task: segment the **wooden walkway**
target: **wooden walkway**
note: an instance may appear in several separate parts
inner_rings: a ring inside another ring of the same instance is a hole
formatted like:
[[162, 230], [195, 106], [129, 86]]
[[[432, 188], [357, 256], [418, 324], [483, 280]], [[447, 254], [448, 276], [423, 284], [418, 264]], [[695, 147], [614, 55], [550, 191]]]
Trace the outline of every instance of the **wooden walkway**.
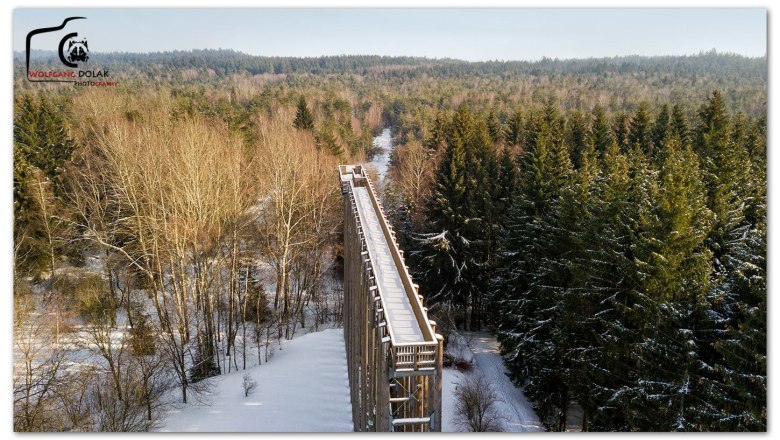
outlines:
[[344, 201], [344, 265], [345, 339], [355, 431], [441, 431], [442, 345], [443, 338], [435, 332], [437, 324], [429, 319], [417, 287], [412, 281], [391, 227], [385, 216], [371, 181], [360, 165], [341, 165], [338, 170]]

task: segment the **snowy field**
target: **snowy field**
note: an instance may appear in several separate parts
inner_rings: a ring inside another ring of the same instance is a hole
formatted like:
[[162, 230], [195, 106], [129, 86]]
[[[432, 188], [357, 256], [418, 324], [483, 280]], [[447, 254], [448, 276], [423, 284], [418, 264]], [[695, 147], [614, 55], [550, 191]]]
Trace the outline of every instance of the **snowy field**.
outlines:
[[[269, 362], [246, 370], [209, 379], [214, 382], [216, 392], [210, 399], [209, 405], [189, 404], [171, 411], [160, 431], [167, 432], [352, 432], [351, 409], [344, 342], [342, 329], [329, 329], [304, 335], [286, 343], [282, 350], [276, 352]], [[250, 374], [258, 385], [254, 394], [244, 398], [242, 383], [245, 372]]]

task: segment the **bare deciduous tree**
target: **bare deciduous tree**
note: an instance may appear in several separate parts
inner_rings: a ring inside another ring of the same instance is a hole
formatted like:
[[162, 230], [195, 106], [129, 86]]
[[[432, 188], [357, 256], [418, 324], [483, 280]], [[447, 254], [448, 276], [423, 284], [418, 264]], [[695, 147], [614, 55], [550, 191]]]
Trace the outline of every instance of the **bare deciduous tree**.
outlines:
[[[229, 267], [235, 280], [235, 245], [225, 261], [224, 244], [230, 243], [247, 220], [241, 218], [253, 202], [253, 181], [247, 172], [248, 160], [242, 139], [222, 123], [194, 117], [171, 118], [169, 98], [164, 94], [131, 103], [142, 108], [143, 125], [127, 119], [126, 112], [109, 98], [96, 93], [86, 93], [77, 104], [88, 119], [84, 122], [90, 141], [82, 153], [84, 163], [93, 163], [78, 175], [75, 196], [80, 211], [81, 227], [89, 238], [122, 257], [145, 277], [144, 285], [152, 300], [157, 316], [161, 346], [167, 353], [177, 375], [184, 402], [193, 377], [202, 378], [220, 372], [218, 361], [220, 298], [227, 291], [231, 299], [235, 293], [234, 282], [226, 290], [219, 281], [223, 268]], [[97, 207], [109, 199], [114, 208], [105, 213]], [[104, 102], [111, 111], [96, 112], [91, 108]], [[228, 315], [232, 321], [236, 313], [233, 309]]]
[[244, 373], [242, 380], [242, 385], [245, 397], [247, 397], [252, 394], [253, 394], [257, 387], [257, 382], [253, 379], [249, 373]]
[[419, 141], [412, 141], [407, 144], [398, 146], [395, 150], [398, 166], [391, 169], [391, 178], [395, 186], [399, 189], [400, 195], [407, 207], [414, 225], [418, 225], [423, 221], [421, 207], [425, 206], [427, 198], [430, 197], [434, 171], [436, 164], [435, 158], [431, 154]]
[[63, 429], [63, 423], [60, 419], [58, 392], [67, 381], [67, 374], [64, 367], [65, 351], [61, 345], [56, 343], [55, 326], [53, 313], [42, 310], [40, 305], [30, 293], [20, 293], [14, 296], [14, 373], [13, 381], [14, 389], [14, 431], [46, 431]]
[[263, 238], [263, 252], [272, 262], [276, 276], [276, 288], [273, 306], [277, 313], [277, 338], [292, 338], [298, 322], [303, 321], [305, 299], [316, 287], [322, 274], [321, 253], [324, 243], [331, 239], [338, 223], [334, 215], [336, 204], [337, 186], [333, 184], [331, 177], [336, 165], [334, 158], [326, 153], [318, 150], [310, 134], [295, 130], [282, 116], [268, 121], [259, 121], [257, 161], [257, 177], [263, 183], [258, 235]]
[[494, 432], [501, 431], [501, 418], [496, 412], [496, 407], [499, 400], [489, 383], [481, 373], [469, 375], [458, 387], [455, 394], [456, 398], [456, 424], [462, 429], [472, 432]]

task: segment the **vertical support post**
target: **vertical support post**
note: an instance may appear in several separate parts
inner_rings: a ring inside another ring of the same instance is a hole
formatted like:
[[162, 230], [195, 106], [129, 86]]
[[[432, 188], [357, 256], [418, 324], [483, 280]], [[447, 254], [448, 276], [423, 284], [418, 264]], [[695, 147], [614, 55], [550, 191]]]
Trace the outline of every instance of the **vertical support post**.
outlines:
[[380, 351], [379, 368], [378, 418], [378, 430], [386, 431], [390, 429], [390, 394], [388, 374], [388, 343], [382, 341], [384, 329], [379, 328]]
[[369, 415], [369, 431], [375, 432], [377, 428], [376, 417], [376, 375], [377, 371], [376, 364], [377, 353], [376, 326], [376, 304], [372, 299], [373, 294], [370, 291], [367, 298], [369, 305], [369, 320], [370, 324], [367, 336], [370, 342], [369, 355], [367, 361], [370, 366], [368, 370], [370, 372], [368, 392], [370, 396], [368, 409]]
[[442, 370], [443, 366], [443, 343], [444, 339], [442, 335], [436, 334], [437, 345], [436, 362], [436, 368], [435, 385], [436, 383], [434, 410], [435, 417], [433, 430], [436, 432], [441, 432], [442, 424], [442, 400], [443, 374]]
[[368, 421], [368, 415], [370, 400], [368, 386], [370, 370], [369, 357], [370, 341], [367, 335], [370, 325], [368, 313], [367, 297], [373, 282], [371, 278], [373, 274], [370, 268], [372, 267], [368, 259], [365, 267], [369, 268], [367, 281], [361, 293], [360, 300], [360, 314], [361, 332], [360, 336], [361, 346], [361, 366], [363, 373], [361, 377], [361, 391], [362, 395], [361, 412], [361, 430], [365, 432], [369, 430]]

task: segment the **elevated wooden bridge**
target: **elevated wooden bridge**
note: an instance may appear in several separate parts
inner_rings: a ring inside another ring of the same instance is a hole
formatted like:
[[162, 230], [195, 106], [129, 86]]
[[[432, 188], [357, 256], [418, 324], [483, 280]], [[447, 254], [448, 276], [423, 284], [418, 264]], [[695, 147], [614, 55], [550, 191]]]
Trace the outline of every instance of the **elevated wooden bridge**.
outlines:
[[355, 431], [413, 431], [418, 432], [441, 431], [442, 362], [443, 338], [436, 333], [436, 322], [429, 320], [417, 286], [412, 281], [392, 229], [385, 216], [372, 182], [361, 165], [339, 165], [339, 174], [344, 202], [344, 298], [345, 316], [344, 329]]

